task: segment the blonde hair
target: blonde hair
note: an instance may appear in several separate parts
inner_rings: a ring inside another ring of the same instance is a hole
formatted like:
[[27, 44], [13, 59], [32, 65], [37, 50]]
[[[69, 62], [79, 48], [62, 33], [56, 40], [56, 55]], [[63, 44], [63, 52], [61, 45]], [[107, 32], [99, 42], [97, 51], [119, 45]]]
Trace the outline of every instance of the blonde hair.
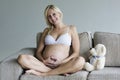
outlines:
[[60, 13], [61, 14], [61, 18], [63, 18], [63, 13], [62, 12], [57, 6], [53, 5], [48, 5], [45, 10], [44, 12], [44, 16], [46, 21], [46, 23], [51, 29], [53, 25], [50, 23], [47, 17], [48, 15], [48, 10], [51, 9], [55, 10], [55, 11]]

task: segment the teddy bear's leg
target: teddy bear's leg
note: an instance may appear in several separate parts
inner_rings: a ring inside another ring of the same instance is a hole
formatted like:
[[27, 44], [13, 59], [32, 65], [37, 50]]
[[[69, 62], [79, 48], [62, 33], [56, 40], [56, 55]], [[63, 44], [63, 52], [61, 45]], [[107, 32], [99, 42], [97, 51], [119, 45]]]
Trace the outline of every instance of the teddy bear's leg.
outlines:
[[99, 70], [104, 68], [105, 64], [105, 57], [102, 58], [97, 61], [97, 64], [96, 69]]
[[84, 68], [88, 71], [93, 71], [95, 69], [94, 66], [87, 62], [86, 62], [84, 66]]

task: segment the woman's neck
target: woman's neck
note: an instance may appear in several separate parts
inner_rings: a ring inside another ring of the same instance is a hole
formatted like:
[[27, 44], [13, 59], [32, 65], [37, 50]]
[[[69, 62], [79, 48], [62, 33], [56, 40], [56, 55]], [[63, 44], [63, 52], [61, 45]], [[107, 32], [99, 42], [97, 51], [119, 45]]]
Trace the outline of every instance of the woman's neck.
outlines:
[[55, 29], [60, 29], [66, 26], [65, 25], [64, 23], [61, 23], [54, 26]]

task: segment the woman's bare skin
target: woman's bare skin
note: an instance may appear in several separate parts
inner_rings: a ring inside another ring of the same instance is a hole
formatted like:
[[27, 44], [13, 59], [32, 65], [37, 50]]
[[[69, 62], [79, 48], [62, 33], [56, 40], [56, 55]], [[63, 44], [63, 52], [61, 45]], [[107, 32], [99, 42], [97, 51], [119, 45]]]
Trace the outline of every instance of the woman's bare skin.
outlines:
[[[62, 20], [62, 15], [59, 11], [59, 10], [57, 11], [52, 8], [49, 8], [47, 12], [47, 13], [46, 17], [49, 23], [49, 25], [53, 25], [53, 28], [46, 28], [43, 32], [39, 42], [39, 47], [38, 45], [37, 51], [35, 55], [37, 57], [35, 57], [31, 55], [27, 55], [23, 54], [18, 57], [18, 62], [24, 69], [28, 69], [26, 71], [27, 74], [32, 74], [40, 76], [45, 76], [61, 74], [73, 73], [78, 71], [82, 69], [84, 65], [85, 61], [85, 59], [83, 57], [79, 56], [79, 52], [80, 44], [78, 34], [75, 26], [69, 26], [63, 23]], [[57, 40], [60, 36], [66, 33], [67, 32], [71, 38], [71, 46], [70, 46], [63, 44], [57, 44], [45, 45], [45, 38], [48, 33], [53, 37], [53, 39]], [[69, 50], [70, 52], [70, 47], [72, 47], [72, 52], [70, 55]], [[51, 5], [49, 5], [53, 7], [55, 6]], [[72, 69], [71, 67], [72, 65]]]

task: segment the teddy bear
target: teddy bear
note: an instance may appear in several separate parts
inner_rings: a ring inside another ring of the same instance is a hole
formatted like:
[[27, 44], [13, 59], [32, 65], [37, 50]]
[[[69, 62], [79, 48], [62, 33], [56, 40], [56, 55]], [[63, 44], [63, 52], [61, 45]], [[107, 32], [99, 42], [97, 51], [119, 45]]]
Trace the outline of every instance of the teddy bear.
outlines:
[[106, 49], [105, 45], [101, 44], [97, 44], [95, 47], [95, 48], [90, 49], [90, 51], [89, 51], [91, 56], [89, 58], [90, 61], [85, 63], [84, 68], [88, 71], [98, 70], [103, 69], [105, 65], [105, 61]]

